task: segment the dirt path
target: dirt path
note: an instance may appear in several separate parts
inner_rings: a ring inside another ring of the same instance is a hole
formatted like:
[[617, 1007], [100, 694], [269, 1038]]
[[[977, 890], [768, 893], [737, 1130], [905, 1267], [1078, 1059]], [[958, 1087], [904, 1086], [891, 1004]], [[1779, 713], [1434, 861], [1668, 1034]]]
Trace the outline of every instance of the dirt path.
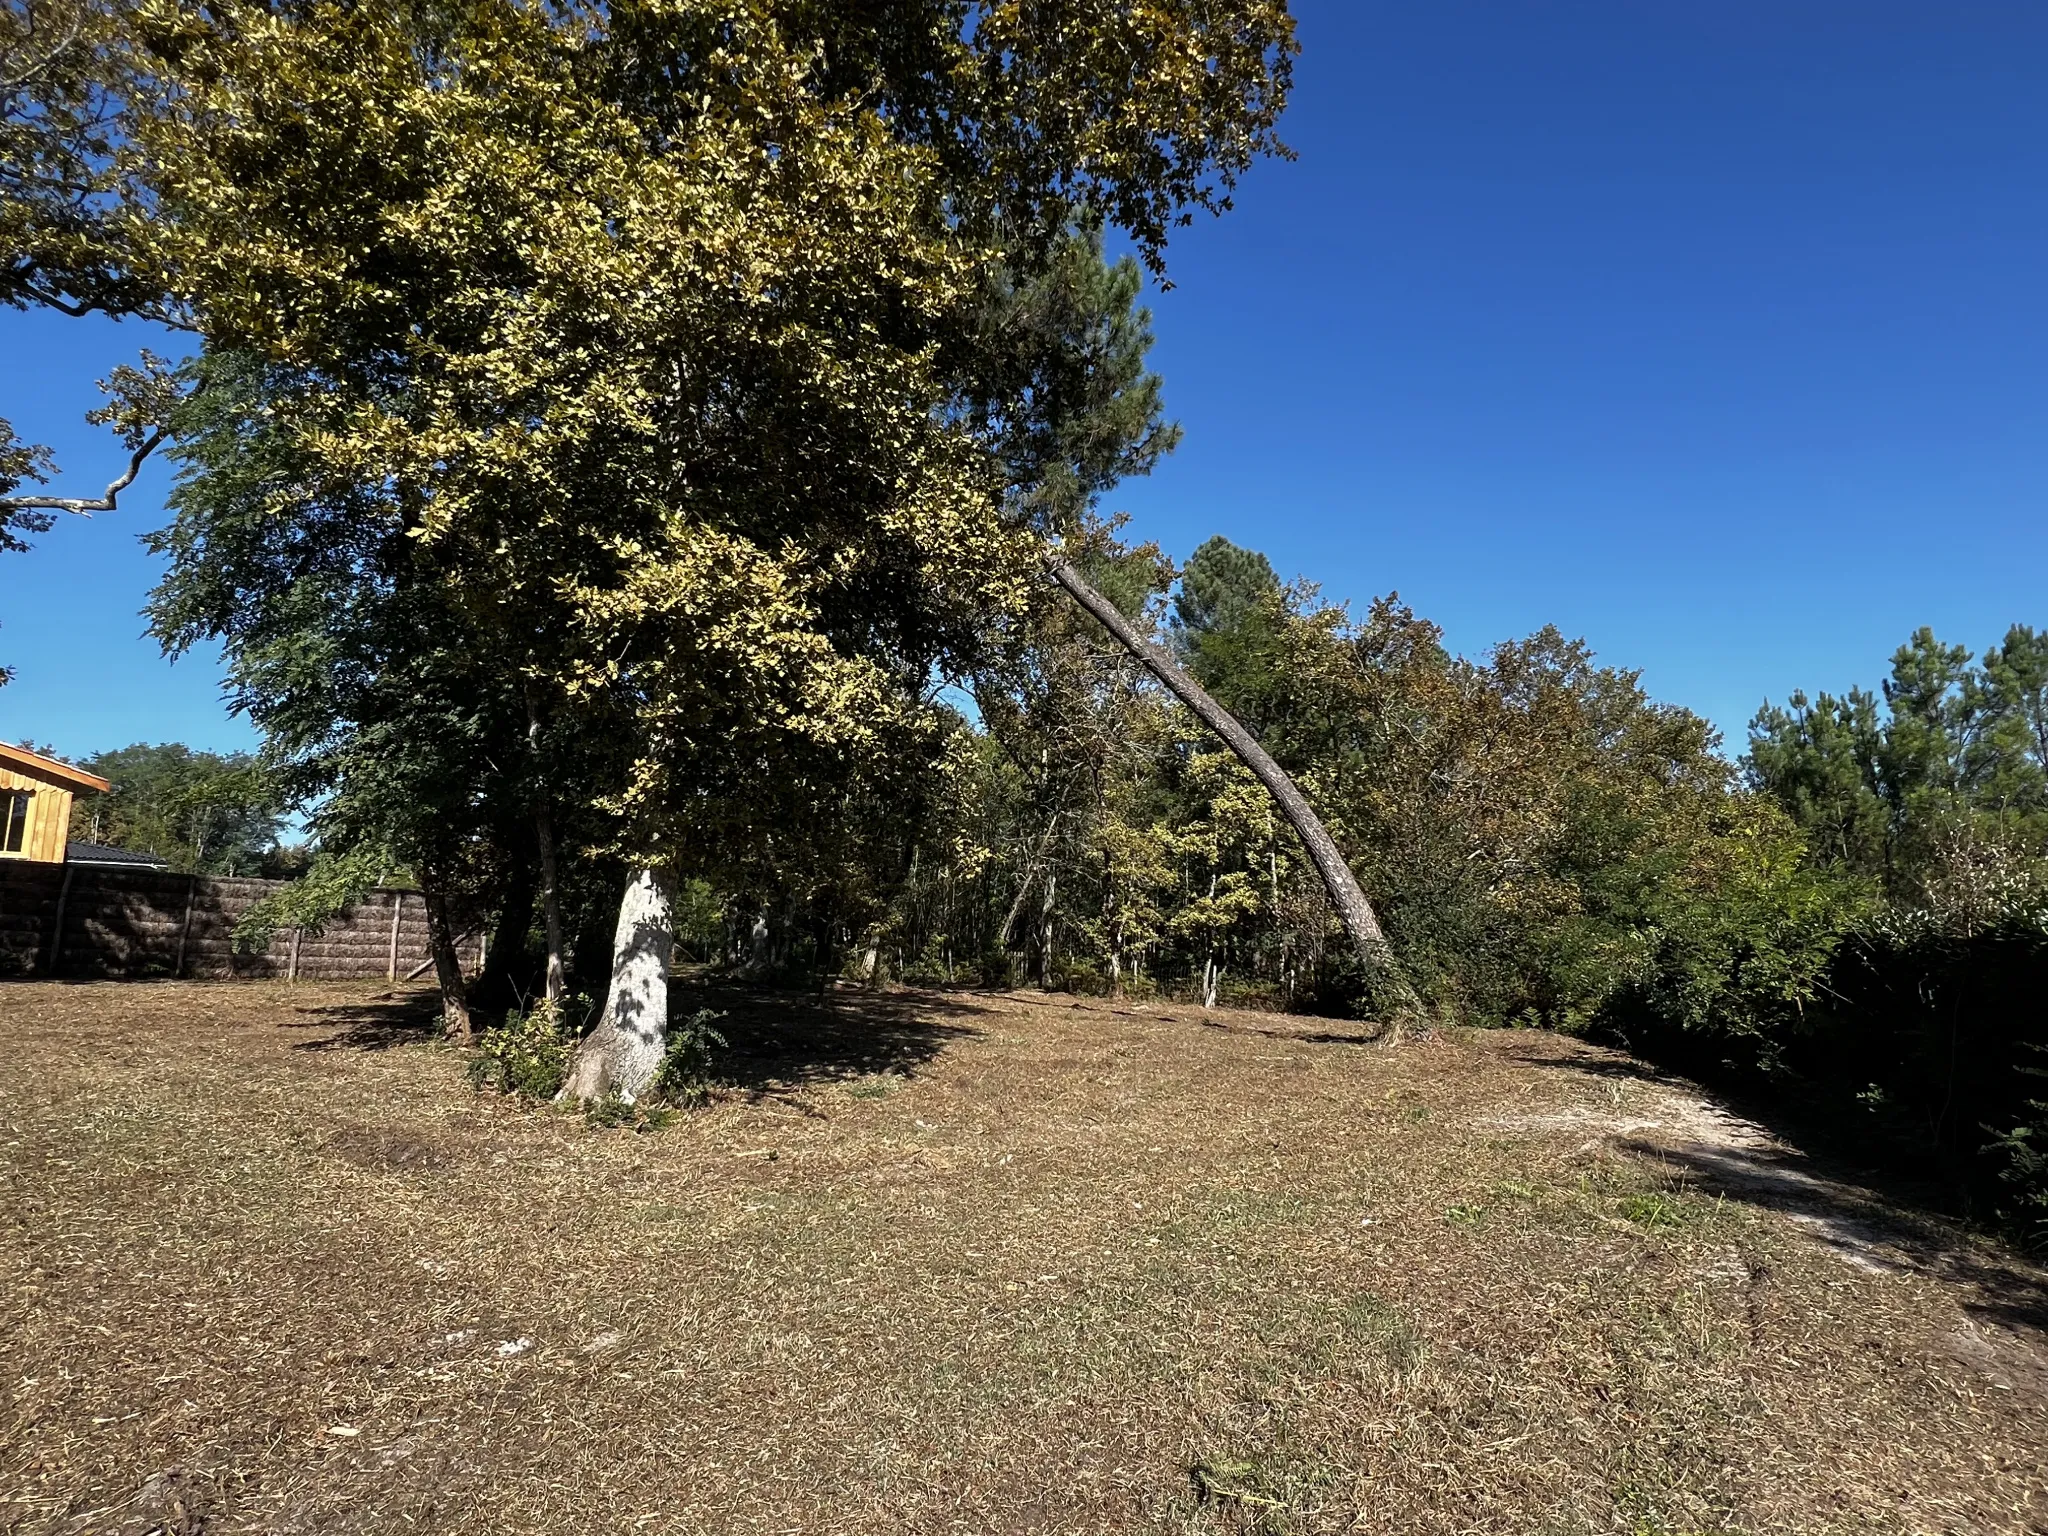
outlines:
[[1344, 1024], [1011, 994], [728, 1000], [734, 1091], [657, 1135], [608, 1131], [471, 1090], [460, 1055], [426, 1041], [402, 1006], [339, 987], [0, 986], [0, 1362], [0, 1524], [19, 1533], [612, 1532], [2027, 1532], [2048, 1529], [2041, 1278], [2006, 1254], [1877, 1203], [1693, 1092], [1622, 1059], [1537, 1034], [1479, 1035], [1385, 1050]]

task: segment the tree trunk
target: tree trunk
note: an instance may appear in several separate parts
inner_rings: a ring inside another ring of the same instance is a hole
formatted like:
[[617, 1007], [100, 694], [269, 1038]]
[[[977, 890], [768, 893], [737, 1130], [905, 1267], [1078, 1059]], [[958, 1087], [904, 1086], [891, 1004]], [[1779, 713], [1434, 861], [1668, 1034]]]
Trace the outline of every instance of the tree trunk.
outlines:
[[429, 921], [429, 943], [441, 997], [444, 1037], [467, 1040], [473, 1031], [456, 939], [445, 896], [436, 884], [423, 876], [421, 883]]
[[1050, 551], [1045, 560], [1051, 577], [1161, 683], [1231, 748], [1266, 788], [1308, 852], [1370, 980], [1385, 993], [1384, 1000], [1398, 1011], [1419, 1008], [1419, 1000], [1401, 969], [1370, 904], [1333, 839], [1293, 781], [1252, 736], [1158, 645], [1142, 636], [1113, 604], [1098, 592], [1059, 554]]
[[1023, 914], [1025, 903], [1040, 868], [1047, 854], [1059, 824], [1062, 812], [1056, 810], [1049, 820], [1036, 849], [1028, 861], [1001, 929], [998, 947], [1007, 951], [1012, 946], [1018, 924]]
[[[544, 985], [547, 1002], [557, 1006], [567, 993], [559, 888], [559, 874], [552, 818], [544, 793], [535, 812], [535, 830], [538, 849], [540, 897], [542, 903], [547, 951]], [[529, 679], [524, 690], [528, 716], [528, 744], [541, 784], [546, 784], [546, 775], [539, 772], [541, 755], [541, 725], [540, 710], [535, 684]]]
[[665, 1053], [668, 1004], [668, 975], [674, 940], [672, 881], [650, 868], [635, 871], [622, 898], [613, 948], [611, 980], [601, 1020], [582, 1043], [559, 1098], [589, 1101], [614, 1093], [630, 1104], [649, 1092]]
[[[1215, 1007], [1217, 987], [1217, 969], [1215, 957], [1216, 941], [1216, 929], [1212, 926], [1204, 927], [1205, 951], [1201, 988], [1202, 1006], [1206, 1011]], [[1215, 897], [1219, 878], [1217, 873], [1212, 870], [1207, 895], [1209, 912], [1213, 915]]]
[[1105, 854], [1103, 877], [1103, 915], [1108, 945], [1108, 955], [1110, 998], [1121, 1001], [1125, 994], [1122, 963], [1124, 922], [1116, 897], [1113, 861]]
[[1050, 991], [1052, 987], [1053, 948], [1056, 912], [1057, 880], [1057, 869], [1048, 869], [1044, 885], [1039, 924], [1038, 983], [1041, 991]]
[[559, 1005], [567, 991], [562, 919], [559, 888], [559, 874], [552, 821], [549, 811], [544, 806], [536, 816], [536, 832], [538, 845], [540, 897], [543, 913], [546, 945], [545, 996], [550, 1004]]
[[498, 917], [487, 945], [485, 960], [474, 983], [467, 989], [467, 999], [473, 1011], [487, 1018], [505, 1011], [520, 1001], [519, 990], [526, 980], [515, 973], [527, 954], [526, 940], [534, 905], [534, 874], [531, 866], [523, 859], [507, 881]]

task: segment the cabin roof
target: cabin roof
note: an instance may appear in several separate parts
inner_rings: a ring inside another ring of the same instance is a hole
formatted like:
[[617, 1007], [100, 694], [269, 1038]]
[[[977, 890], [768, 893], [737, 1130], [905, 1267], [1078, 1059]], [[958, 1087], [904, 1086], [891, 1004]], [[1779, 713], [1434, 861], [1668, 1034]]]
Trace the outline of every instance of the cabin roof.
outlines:
[[158, 855], [74, 840], [67, 843], [65, 862], [73, 864], [103, 865], [168, 870], [170, 862]]
[[10, 767], [19, 772], [56, 780], [71, 786], [105, 792], [111, 789], [110, 781], [69, 764], [23, 747], [0, 742], [0, 766]]

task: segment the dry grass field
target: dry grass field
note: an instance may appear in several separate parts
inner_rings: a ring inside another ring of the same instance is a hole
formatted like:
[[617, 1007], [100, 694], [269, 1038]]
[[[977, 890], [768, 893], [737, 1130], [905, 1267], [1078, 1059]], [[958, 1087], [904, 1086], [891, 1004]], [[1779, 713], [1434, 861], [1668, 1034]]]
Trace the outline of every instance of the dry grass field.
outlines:
[[2020, 1532], [2048, 1530], [2048, 1370], [2041, 1277], [1999, 1249], [1896, 1212], [1648, 1069], [1567, 1041], [1521, 1032], [1380, 1045], [1349, 1024], [1012, 994], [725, 998], [733, 1088], [657, 1133], [608, 1130], [470, 1088], [462, 1054], [430, 1041], [416, 999], [345, 986], [17, 984], [0, 987], [0, 1524], [30, 1533], [1333, 1532], [1445, 1533]]

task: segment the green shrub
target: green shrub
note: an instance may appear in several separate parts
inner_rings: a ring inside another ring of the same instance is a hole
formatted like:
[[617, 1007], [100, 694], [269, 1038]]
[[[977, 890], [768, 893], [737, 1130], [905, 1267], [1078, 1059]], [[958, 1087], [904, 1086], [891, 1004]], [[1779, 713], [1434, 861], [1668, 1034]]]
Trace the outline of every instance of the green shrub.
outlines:
[[1669, 1197], [1655, 1192], [1626, 1196], [1620, 1203], [1621, 1214], [1632, 1223], [1652, 1230], [1674, 1228], [1684, 1225], [1684, 1215], [1680, 1206]]
[[708, 1101], [716, 1084], [716, 1051], [728, 1047], [728, 1040], [711, 1025], [724, 1014], [710, 1009], [699, 1009], [683, 1021], [672, 1021], [668, 1029], [666, 1052], [654, 1080], [650, 1098], [681, 1107], [699, 1107]]
[[565, 1081], [579, 1032], [567, 1022], [571, 1010], [542, 998], [524, 1010], [510, 1010], [501, 1024], [484, 1035], [478, 1055], [470, 1067], [471, 1080], [478, 1085], [537, 1101], [552, 1100]]
[[[2048, 1101], [2028, 1100], [2026, 1107], [2028, 1119], [1996, 1138], [1984, 1149], [2000, 1157], [1999, 1179], [2017, 1191], [2019, 1209], [2008, 1209], [2004, 1214], [2032, 1246], [2048, 1248]], [[2029, 1065], [2018, 1068], [2022, 1075], [2035, 1078], [2048, 1077], [2048, 1069]], [[2037, 1052], [2045, 1049], [2037, 1045], [2031, 1048]]]

